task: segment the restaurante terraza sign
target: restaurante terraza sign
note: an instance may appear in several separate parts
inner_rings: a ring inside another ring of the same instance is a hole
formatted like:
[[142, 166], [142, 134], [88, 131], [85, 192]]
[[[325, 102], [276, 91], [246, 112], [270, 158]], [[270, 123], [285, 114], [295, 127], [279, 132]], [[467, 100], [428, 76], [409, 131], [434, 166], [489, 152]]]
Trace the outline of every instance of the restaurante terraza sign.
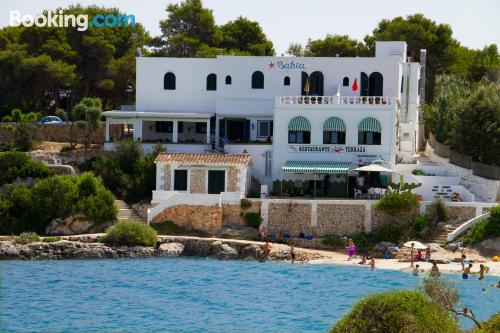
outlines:
[[343, 146], [321, 145], [288, 145], [288, 152], [301, 153], [366, 153], [366, 147], [360, 146]]

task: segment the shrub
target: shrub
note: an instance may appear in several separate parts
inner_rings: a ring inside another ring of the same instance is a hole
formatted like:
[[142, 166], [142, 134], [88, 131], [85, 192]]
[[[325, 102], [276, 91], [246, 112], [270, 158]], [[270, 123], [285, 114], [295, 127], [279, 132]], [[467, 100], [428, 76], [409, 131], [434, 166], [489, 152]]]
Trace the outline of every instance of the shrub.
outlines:
[[343, 317], [329, 332], [334, 333], [369, 332], [402, 332], [425, 333], [429, 332], [454, 333], [459, 332], [457, 322], [441, 307], [425, 298], [425, 296], [416, 291], [393, 291], [367, 296], [356, 303], [350, 313]]
[[420, 169], [416, 169], [412, 171], [412, 174], [418, 176], [434, 176], [434, 174], [427, 173], [424, 171]]
[[487, 219], [485, 219], [476, 223], [470, 230], [464, 238], [464, 242], [467, 244], [475, 244], [479, 243], [488, 238], [500, 237], [500, 206], [496, 205], [498, 206], [493, 207], [490, 213], [492, 215]]
[[480, 329], [476, 329], [472, 332], [475, 333], [496, 333], [500, 332], [500, 313], [496, 313], [498, 314], [494, 315], [488, 320], [482, 323], [481, 322], [481, 327]]
[[397, 244], [405, 237], [405, 228], [398, 224], [389, 224], [375, 229], [370, 233], [360, 232], [350, 235], [350, 237], [354, 242], [359, 253], [370, 253], [376, 244], [382, 242], [389, 242]]
[[54, 171], [46, 166], [45, 163], [33, 161], [27, 153], [10, 151], [8, 152], [0, 152], [0, 186], [5, 184], [14, 182], [17, 179], [24, 180], [29, 177], [34, 178], [45, 178], [54, 175]]
[[344, 238], [341, 237], [336, 235], [332, 235], [325, 237], [322, 241], [322, 243], [325, 245], [330, 246], [336, 249], [343, 248], [347, 246], [347, 244]]
[[252, 203], [249, 199], [244, 198], [242, 199], [241, 199], [240, 203], [240, 207], [244, 210], [245, 210], [251, 207]]
[[2, 118], [2, 122], [12, 122], [13, 120], [11, 116], [7, 115]]
[[262, 221], [262, 218], [260, 212], [256, 213], [250, 212], [248, 213], [246, 213], [244, 217], [246, 225], [250, 227], [252, 227], [258, 229]]
[[48, 243], [60, 241], [62, 239], [59, 237], [43, 237], [42, 240], [42, 242]]
[[15, 127], [13, 141], [14, 146], [17, 150], [24, 151], [28, 151], [32, 150], [35, 144], [39, 137], [39, 131], [37, 126], [31, 123], [25, 122], [20, 122]]
[[61, 108], [57, 108], [54, 112], [54, 115], [58, 117], [62, 120], [66, 120], [67, 118], [67, 114], [65, 110]]
[[449, 218], [449, 208], [441, 197], [438, 197], [435, 201], [435, 202], [430, 205], [428, 209], [429, 213], [429, 216], [432, 221], [442, 222], [446, 222]]
[[22, 232], [16, 240], [17, 243], [22, 244], [27, 244], [40, 241], [40, 238], [37, 233], [33, 232], [24, 232], [23, 234]]
[[411, 211], [419, 206], [419, 201], [417, 197], [412, 193], [408, 191], [402, 192], [395, 192], [397, 191], [388, 193], [377, 202], [374, 206], [375, 209], [382, 211], [392, 216], [395, 216], [401, 213]]
[[418, 215], [411, 220], [410, 224], [413, 236], [414, 235], [421, 235], [423, 231], [427, 228], [428, 228], [429, 223], [428, 218], [426, 215]]
[[168, 220], [158, 223], [154, 223], [150, 224], [151, 227], [156, 230], [158, 234], [163, 235], [181, 235], [186, 233], [186, 232], [185, 228], [183, 228], [175, 224], [173, 221]]
[[117, 244], [130, 246], [134, 246], [138, 245], [143, 246], [153, 246], [156, 242], [157, 238], [157, 234], [155, 230], [142, 222], [138, 221], [129, 220], [127, 221], [122, 221], [107, 229], [105, 236], [103, 238], [103, 242], [107, 244]]
[[111, 192], [104, 187], [96, 178], [89, 173], [85, 173], [77, 178], [78, 200], [75, 210], [81, 213], [95, 222], [101, 224], [113, 220], [118, 212], [114, 202], [114, 198]]

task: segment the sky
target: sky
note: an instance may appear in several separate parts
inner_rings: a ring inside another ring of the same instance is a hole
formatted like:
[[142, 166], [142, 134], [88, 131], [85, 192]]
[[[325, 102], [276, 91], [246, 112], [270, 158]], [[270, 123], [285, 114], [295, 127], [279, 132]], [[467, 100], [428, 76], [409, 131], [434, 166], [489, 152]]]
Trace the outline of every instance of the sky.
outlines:
[[[415, 0], [411, 1], [399, 0], [347, 0], [341, 1], [331, 0], [203, 0], [204, 6], [213, 10], [217, 24], [223, 24], [240, 16], [259, 22], [267, 36], [273, 42], [278, 55], [284, 53], [291, 42], [306, 43], [309, 38], [315, 39], [323, 38], [328, 34], [346, 34], [361, 41], [364, 36], [371, 33], [381, 19], [420, 13], [437, 22], [450, 24], [454, 33], [454, 37], [464, 45], [471, 48], [480, 48], [493, 43], [500, 45], [500, 0]], [[107, 7], [119, 7], [122, 12], [135, 15], [136, 21], [142, 23], [153, 36], [160, 35], [159, 21], [167, 16], [165, 10], [168, 3], [177, 3], [181, 1], [163, 0], [0, 0], [0, 27], [8, 26], [10, 10], [18, 10], [23, 14], [36, 15], [46, 9], [53, 9], [79, 3], [83, 5], [95, 4]]]

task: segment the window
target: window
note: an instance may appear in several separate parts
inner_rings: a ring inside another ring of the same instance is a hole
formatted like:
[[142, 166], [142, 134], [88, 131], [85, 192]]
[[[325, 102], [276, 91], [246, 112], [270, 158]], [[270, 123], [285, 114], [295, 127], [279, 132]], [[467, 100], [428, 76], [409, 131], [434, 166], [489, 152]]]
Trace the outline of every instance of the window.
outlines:
[[348, 77], [344, 77], [343, 80], [343, 86], [347, 86], [348, 88], [349, 84], [349, 79]]
[[259, 71], [255, 71], [252, 75], [252, 80], [251, 85], [252, 89], [263, 89], [264, 87], [264, 75], [263, 73]]
[[164, 77], [164, 90], [175, 90], [176, 88], [176, 79], [175, 74], [171, 72], [167, 72]]
[[312, 73], [311, 74], [309, 78], [309, 86], [310, 84], [309, 91], [309, 95], [314, 96], [323, 96], [324, 94], [324, 77], [321, 71], [316, 71]]
[[188, 179], [187, 174], [187, 170], [174, 170], [174, 191], [187, 191], [187, 181]]
[[323, 134], [323, 143], [326, 144], [345, 144], [345, 132], [333, 131], [324, 131]]
[[156, 121], [155, 124], [155, 132], [160, 133], [172, 133], [173, 131], [173, 122], [169, 121]]
[[361, 121], [359, 125], [358, 132], [358, 144], [365, 145], [381, 145], [381, 126], [378, 120], [371, 118], [366, 118]]
[[370, 74], [368, 82], [368, 92], [369, 96], [383, 96], [383, 77], [381, 73], [378, 72], [374, 72]]
[[308, 131], [289, 131], [289, 143], [304, 144], [309, 144], [310, 142], [310, 132]]
[[179, 121], [178, 124], [178, 133], [183, 133], [184, 123], [181, 121]]
[[231, 85], [232, 83], [232, 77], [229, 75], [228, 74], [225, 78], [225, 84], [227, 85]]
[[206, 81], [206, 87], [207, 91], [214, 91], [216, 90], [217, 82], [217, 78], [216, 74], [212, 73], [208, 75]]
[[284, 86], [290, 86], [290, 78], [289, 76], [285, 76], [284, 79]]
[[368, 76], [365, 72], [361, 72], [360, 75], [361, 86], [360, 93], [361, 96], [368, 96]]
[[207, 124], [205, 123], [196, 122], [195, 125], [195, 133], [200, 134], [206, 134], [207, 128]]
[[258, 131], [257, 136], [260, 137], [272, 137], [273, 135], [273, 121], [263, 120], [265, 121], [258, 121], [257, 124]]

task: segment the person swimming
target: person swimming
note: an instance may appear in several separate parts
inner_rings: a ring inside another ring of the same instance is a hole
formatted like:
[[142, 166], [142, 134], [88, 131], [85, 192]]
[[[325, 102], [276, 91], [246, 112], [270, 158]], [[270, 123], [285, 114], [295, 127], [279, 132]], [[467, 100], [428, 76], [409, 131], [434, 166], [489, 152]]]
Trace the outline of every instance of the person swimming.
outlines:
[[370, 258], [370, 263], [371, 271], [373, 271], [375, 267], [375, 260], [373, 256], [371, 257]]
[[419, 274], [419, 265], [417, 264], [414, 269], [413, 272], [413, 276], [418, 276]]
[[431, 263], [433, 264], [433, 265], [430, 272], [430, 276], [433, 277], [438, 277], [440, 274], [440, 272], [436, 262]]
[[462, 278], [464, 279], [468, 279], [470, 274], [472, 274], [471, 271], [471, 270], [473, 266], [473, 264], [469, 264], [468, 267], [465, 268], [462, 274]]
[[488, 272], [489, 271], [489, 267], [485, 266], [487, 265], [480, 264], [480, 269], [478, 273], [479, 274], [479, 278], [477, 279], [482, 280], [483, 280], [485, 276]]
[[361, 265], [367, 264], [366, 263], [366, 261], [367, 259], [365, 255], [363, 255], [360, 262], [357, 263]]

